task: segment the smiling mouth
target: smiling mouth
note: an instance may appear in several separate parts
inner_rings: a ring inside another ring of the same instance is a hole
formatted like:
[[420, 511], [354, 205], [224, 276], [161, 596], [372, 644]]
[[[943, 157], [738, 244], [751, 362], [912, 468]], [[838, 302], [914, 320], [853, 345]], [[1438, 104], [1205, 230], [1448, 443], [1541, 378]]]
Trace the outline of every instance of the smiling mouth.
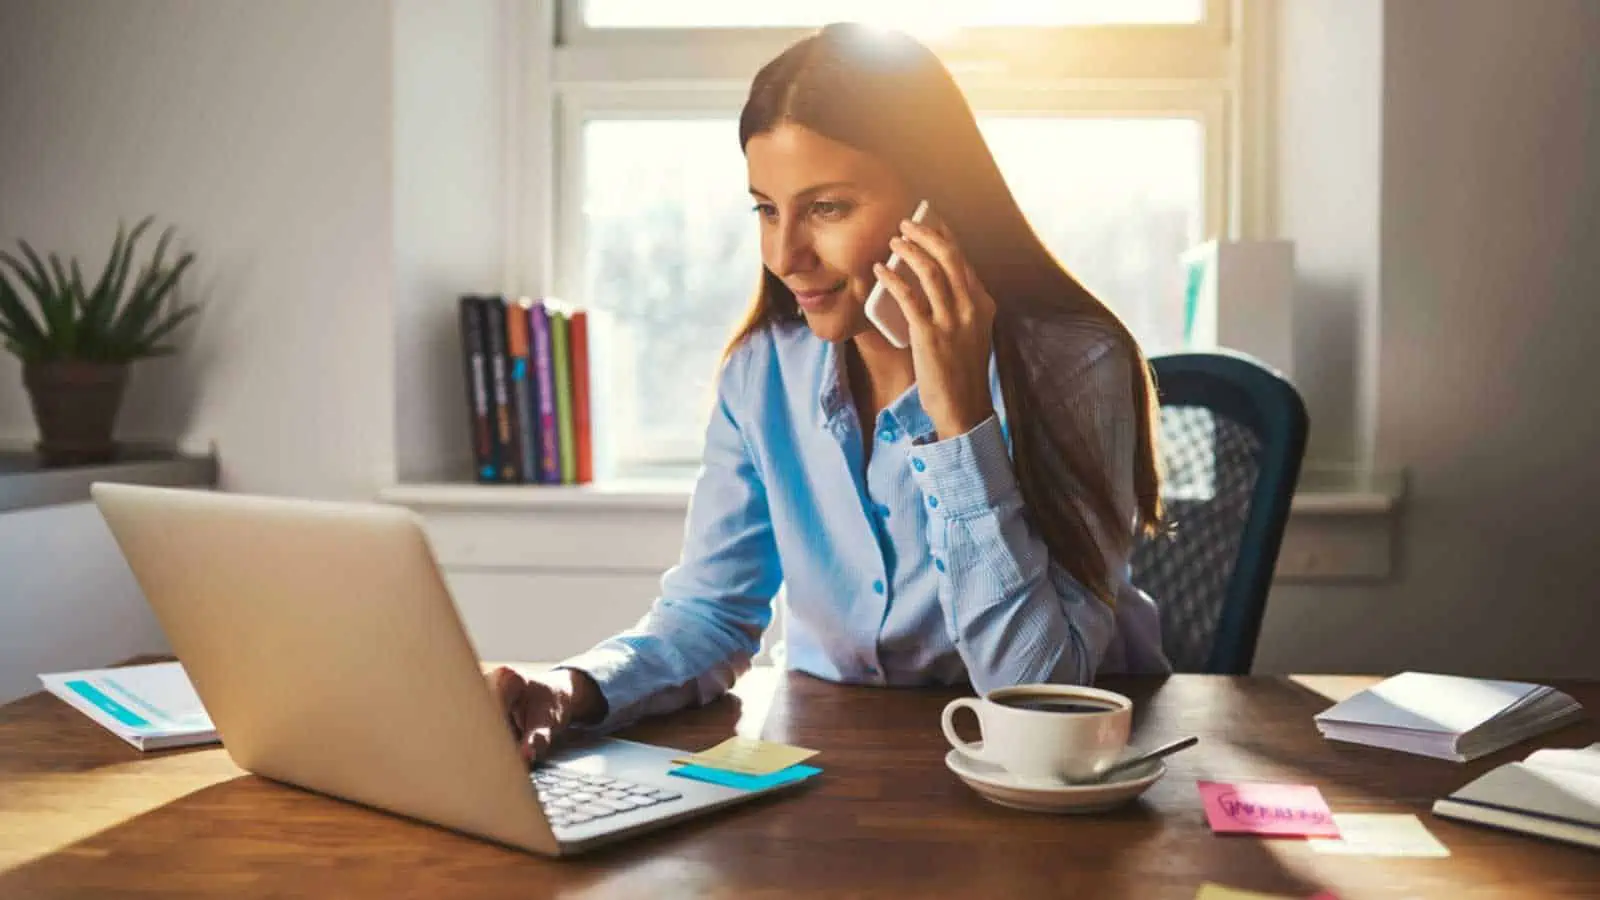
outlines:
[[792, 291], [797, 300], [804, 302], [807, 301], [815, 301], [836, 293], [843, 289], [846, 285], [846, 281], [842, 280], [834, 285], [825, 289], [810, 291], [802, 291], [796, 290]]

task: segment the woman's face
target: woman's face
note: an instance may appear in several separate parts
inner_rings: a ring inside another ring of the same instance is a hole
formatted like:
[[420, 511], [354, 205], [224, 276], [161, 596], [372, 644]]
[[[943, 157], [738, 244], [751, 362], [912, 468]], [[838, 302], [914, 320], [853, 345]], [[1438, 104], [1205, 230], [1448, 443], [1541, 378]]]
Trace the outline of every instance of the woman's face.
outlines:
[[811, 330], [826, 341], [845, 341], [871, 327], [864, 314], [864, 301], [874, 285], [873, 263], [887, 261], [890, 241], [915, 204], [905, 184], [888, 166], [875, 157], [798, 125], [786, 123], [748, 140], [745, 150], [750, 188], [760, 223], [763, 264], [792, 290]]

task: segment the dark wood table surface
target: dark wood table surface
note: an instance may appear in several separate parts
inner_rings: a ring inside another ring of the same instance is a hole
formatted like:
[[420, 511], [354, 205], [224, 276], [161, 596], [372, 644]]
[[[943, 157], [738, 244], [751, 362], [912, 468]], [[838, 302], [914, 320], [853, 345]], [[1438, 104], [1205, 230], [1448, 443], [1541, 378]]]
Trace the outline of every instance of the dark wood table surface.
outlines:
[[[218, 747], [140, 754], [50, 695], [37, 694], [0, 708], [0, 898], [155, 897], [739, 897], [1193, 898], [1203, 882], [1300, 897], [1329, 889], [1342, 898], [1600, 897], [1600, 852], [1434, 818], [1430, 802], [1490, 768], [1545, 746], [1581, 746], [1600, 739], [1600, 728], [1588, 721], [1465, 765], [1322, 740], [1312, 714], [1373, 679], [1179, 676], [1166, 679], [1110, 678], [1100, 684], [1136, 698], [1135, 743], [1148, 746], [1184, 734], [1200, 735], [1201, 744], [1170, 759], [1171, 771], [1132, 806], [1093, 817], [1059, 817], [1005, 809], [982, 800], [946, 769], [938, 713], [955, 692], [847, 687], [769, 670], [756, 670], [731, 695], [710, 706], [634, 727], [625, 736], [687, 749], [705, 748], [736, 732], [816, 748], [825, 774], [798, 792], [761, 800], [565, 861], [535, 857], [276, 784], [238, 770]], [[1443, 860], [1324, 856], [1300, 840], [1214, 836], [1206, 826], [1195, 782], [1199, 779], [1299, 781], [1319, 786], [1335, 812], [1416, 813], [1453, 854]], [[1600, 707], [1600, 684], [1557, 683], [1592, 710]]]

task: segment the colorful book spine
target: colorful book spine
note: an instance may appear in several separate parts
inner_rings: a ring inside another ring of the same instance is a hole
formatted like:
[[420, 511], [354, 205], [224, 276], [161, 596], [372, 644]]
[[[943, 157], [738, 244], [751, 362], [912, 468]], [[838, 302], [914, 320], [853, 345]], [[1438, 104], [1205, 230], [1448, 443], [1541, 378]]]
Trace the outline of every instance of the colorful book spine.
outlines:
[[559, 437], [556, 424], [555, 374], [553, 362], [552, 333], [550, 312], [543, 302], [535, 302], [530, 311], [533, 339], [534, 364], [536, 370], [541, 451], [541, 465], [539, 481], [543, 483], [560, 483], [560, 470]]
[[494, 482], [499, 480], [494, 433], [490, 412], [487, 337], [483, 305], [479, 296], [465, 295], [459, 298], [459, 324], [463, 353], [470, 425], [470, 433], [475, 479], [480, 482]]
[[506, 305], [502, 296], [485, 297], [486, 305], [485, 315], [490, 339], [489, 351], [492, 386], [493, 420], [499, 451], [497, 455], [499, 482], [515, 482], [519, 480], [517, 469], [518, 465], [511, 414], [511, 405], [509, 393], [509, 369], [506, 334]]
[[530, 303], [524, 300], [508, 301], [506, 308], [506, 321], [510, 367], [512, 417], [518, 462], [518, 480], [522, 482], [536, 482], [539, 470], [537, 461], [538, 447], [535, 435], [531, 380], [529, 319], [528, 314]]
[[590, 405], [590, 371], [588, 329], [588, 314], [583, 311], [574, 311], [569, 318], [570, 342], [570, 351], [572, 359], [573, 411], [576, 453], [576, 481], [581, 484], [593, 482], [592, 437]]
[[570, 341], [570, 329], [567, 314], [553, 311], [550, 317], [555, 378], [556, 415], [559, 440], [560, 464], [560, 484], [572, 484], [576, 483], [576, 457], [573, 424]]

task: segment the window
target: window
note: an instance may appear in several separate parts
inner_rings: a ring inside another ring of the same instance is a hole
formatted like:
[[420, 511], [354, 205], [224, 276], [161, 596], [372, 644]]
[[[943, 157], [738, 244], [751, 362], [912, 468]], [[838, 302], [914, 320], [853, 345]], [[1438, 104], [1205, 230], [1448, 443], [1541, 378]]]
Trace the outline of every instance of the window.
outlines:
[[[552, 293], [595, 310], [596, 466], [601, 477], [691, 471], [698, 460], [717, 359], [757, 285], [760, 260], [735, 123], [749, 79], [759, 65], [817, 24], [849, 16], [860, 1], [751, 4], [734, 0], [573, 0], [562, 9], [552, 67], [557, 191], [547, 192], [555, 237]], [[937, 6], [952, 12], [930, 24], [924, 3], [883, 2], [868, 5], [925, 25], [924, 37], [962, 82], [1007, 181], [1038, 233], [1071, 271], [1122, 315], [1150, 353], [1173, 350], [1181, 337], [1183, 278], [1179, 255], [1200, 240], [1228, 233], [1229, 113], [1235, 109], [1229, 34], [1219, 0], [1012, 0]]]
[[903, 28], [931, 18], [941, 27], [1069, 26], [1147, 23], [1196, 23], [1203, 19], [1205, 0], [991, 0], [985, 3], [949, 3], [941, 5], [919, 0], [793, 0], [757, 3], [741, 0], [588, 0], [583, 9], [582, 23], [589, 28], [706, 28], [817, 27], [834, 21], [870, 19]]

